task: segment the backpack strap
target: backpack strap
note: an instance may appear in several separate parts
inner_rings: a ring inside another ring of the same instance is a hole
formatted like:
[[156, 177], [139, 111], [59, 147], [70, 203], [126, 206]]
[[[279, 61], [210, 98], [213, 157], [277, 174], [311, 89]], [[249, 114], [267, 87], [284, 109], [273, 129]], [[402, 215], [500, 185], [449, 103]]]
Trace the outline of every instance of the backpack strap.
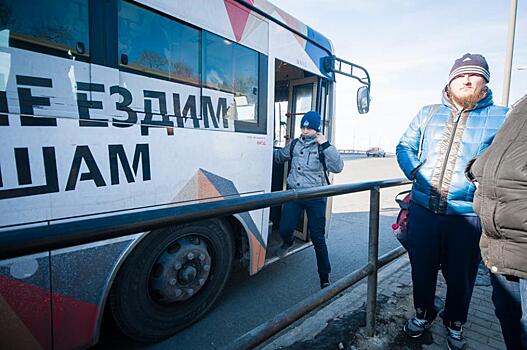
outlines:
[[318, 144], [318, 149], [319, 159], [322, 165], [324, 173], [324, 175], [328, 185], [332, 183], [330, 181], [329, 179], [327, 167], [326, 162], [325, 155], [320, 144]]
[[296, 138], [291, 141], [290, 150], [290, 158], [289, 160], [291, 164], [293, 157], [294, 152], [293, 154], [294, 146], [295, 148], [296, 144], [299, 140], [300, 139]]
[[433, 115], [438, 109], [441, 105], [439, 104], [436, 104], [432, 105], [424, 121], [421, 125], [421, 132], [418, 151], [418, 155], [417, 156], [418, 160], [420, 160], [422, 151], [422, 146], [424, 139], [426, 129]]

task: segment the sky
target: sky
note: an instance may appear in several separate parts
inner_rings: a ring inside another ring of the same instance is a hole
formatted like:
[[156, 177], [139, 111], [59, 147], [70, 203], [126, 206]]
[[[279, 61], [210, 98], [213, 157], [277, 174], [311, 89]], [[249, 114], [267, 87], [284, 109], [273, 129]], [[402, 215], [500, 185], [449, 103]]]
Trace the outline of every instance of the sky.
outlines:
[[[372, 83], [370, 113], [359, 115], [356, 106], [356, 90], [359, 85], [349, 78], [337, 75], [336, 118], [336, 146], [340, 149], [366, 149], [377, 145], [389, 152], [394, 152], [396, 144], [412, 119], [423, 105], [441, 103], [441, 92], [447, 82], [448, 74], [455, 59], [468, 52], [484, 54], [489, 64], [491, 76], [489, 87], [492, 91], [495, 103], [502, 106], [502, 99], [510, 7], [509, 0], [468, 0], [460, 1], [402, 0], [398, 1], [388, 0], [269, 0], [278, 6], [331, 40], [337, 56], [365, 67], [369, 72]], [[527, 0], [518, 0], [514, 50], [509, 101], [509, 106], [527, 93]]]

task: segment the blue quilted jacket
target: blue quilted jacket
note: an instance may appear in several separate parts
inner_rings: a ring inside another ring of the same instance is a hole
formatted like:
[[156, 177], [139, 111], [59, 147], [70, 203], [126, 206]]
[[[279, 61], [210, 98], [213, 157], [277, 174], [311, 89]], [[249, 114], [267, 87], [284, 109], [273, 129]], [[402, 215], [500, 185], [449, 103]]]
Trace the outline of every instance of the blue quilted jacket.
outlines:
[[[472, 110], [458, 111], [450, 101], [445, 91], [443, 91], [443, 104], [438, 106], [437, 110], [428, 118], [433, 105], [423, 107], [415, 117], [402, 137], [396, 149], [398, 163], [407, 177], [413, 181], [412, 194], [412, 201], [438, 214], [461, 215], [475, 215], [472, 204], [475, 187], [465, 176], [464, 171], [469, 161], [476, 157], [490, 145], [497, 131], [504, 121], [507, 108], [493, 105], [492, 93], [489, 89], [486, 95]], [[421, 157], [417, 158], [422, 133]]]

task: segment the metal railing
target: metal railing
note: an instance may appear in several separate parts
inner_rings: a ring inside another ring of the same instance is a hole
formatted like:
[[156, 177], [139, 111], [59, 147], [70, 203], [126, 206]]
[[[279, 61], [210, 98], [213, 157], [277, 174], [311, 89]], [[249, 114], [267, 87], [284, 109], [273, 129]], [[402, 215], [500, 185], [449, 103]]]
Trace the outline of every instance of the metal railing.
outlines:
[[325, 289], [320, 291], [302, 302], [280, 314], [270, 321], [237, 339], [229, 348], [240, 349], [249, 349], [259, 344], [323, 303], [368, 276], [368, 283], [366, 309], [366, 331], [369, 336], [373, 336], [375, 331], [375, 319], [378, 269], [405, 253], [404, 248], [400, 247], [379, 258], [378, 253], [380, 201], [380, 189], [409, 184], [407, 179], [393, 179], [327, 186], [251, 195], [200, 203], [161, 208], [151, 208], [129, 213], [107, 215], [103, 217], [89, 218], [81, 220], [63, 220], [49, 221], [28, 227], [14, 228], [0, 232], [0, 260], [88, 243], [156, 229], [169, 225], [224, 216], [274, 206], [293, 201], [303, 200], [347, 194], [370, 190], [369, 244], [367, 264]]
[[15, 227], [0, 232], [0, 260], [30, 254], [98, 241], [156, 229], [169, 225], [229, 215], [282, 204], [287, 202], [333, 196], [363, 191], [376, 187], [380, 188], [397, 186], [409, 183], [406, 179], [390, 179], [386, 180], [335, 185], [251, 195], [199, 203], [160, 208], [150, 208], [132, 212], [113, 214], [80, 220], [67, 219], [63, 220], [54, 220], [19, 228]]

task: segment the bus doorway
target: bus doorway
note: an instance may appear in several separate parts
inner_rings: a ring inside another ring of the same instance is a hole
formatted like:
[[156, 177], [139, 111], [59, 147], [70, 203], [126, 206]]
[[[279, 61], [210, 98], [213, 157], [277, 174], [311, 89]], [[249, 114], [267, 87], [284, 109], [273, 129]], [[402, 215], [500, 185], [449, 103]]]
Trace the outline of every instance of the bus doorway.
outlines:
[[[290, 140], [300, 136], [300, 121], [305, 112], [317, 109], [316, 103], [318, 77], [297, 67], [276, 59], [275, 68], [275, 99], [274, 122], [274, 149], [283, 149]], [[268, 241], [267, 254], [268, 259], [275, 257], [276, 248], [282, 243], [278, 231], [281, 213], [281, 206], [271, 207], [270, 218], [270, 233]], [[272, 182], [272, 191], [281, 191], [287, 189], [287, 177], [290, 163], [279, 164], [273, 163]], [[295, 232], [295, 244], [292, 252], [305, 247], [309, 240], [307, 232], [307, 219], [304, 212], [300, 219]]]

